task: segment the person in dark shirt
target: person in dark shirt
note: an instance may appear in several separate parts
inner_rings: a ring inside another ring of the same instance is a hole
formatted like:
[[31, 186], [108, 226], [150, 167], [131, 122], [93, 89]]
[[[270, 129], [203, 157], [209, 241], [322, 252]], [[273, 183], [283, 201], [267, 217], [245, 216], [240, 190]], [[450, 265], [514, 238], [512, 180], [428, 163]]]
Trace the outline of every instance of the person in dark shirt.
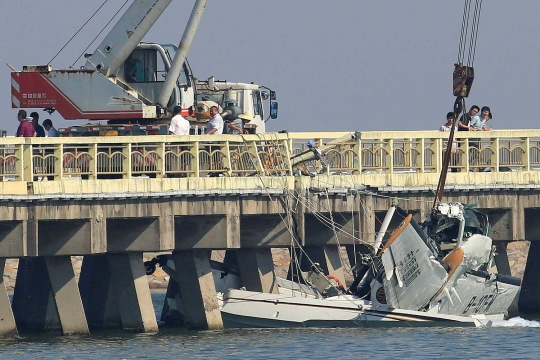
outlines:
[[469, 112], [462, 115], [459, 120], [457, 130], [460, 131], [474, 131], [473, 127], [471, 126], [470, 125], [471, 118], [475, 116], [479, 113], [480, 109], [477, 105], [473, 105], [470, 109]]
[[27, 114], [25, 110], [19, 110], [18, 115], [17, 113], [17, 118], [20, 123], [20, 124], [17, 130], [16, 135], [18, 137], [34, 137], [36, 136], [36, 132], [34, 128], [31, 123], [26, 120], [26, 118]]
[[30, 116], [33, 120], [32, 119], [32, 124], [37, 134], [37, 137], [45, 137], [45, 131], [43, 127], [39, 124], [39, 114], [36, 112], [32, 112], [30, 115]]

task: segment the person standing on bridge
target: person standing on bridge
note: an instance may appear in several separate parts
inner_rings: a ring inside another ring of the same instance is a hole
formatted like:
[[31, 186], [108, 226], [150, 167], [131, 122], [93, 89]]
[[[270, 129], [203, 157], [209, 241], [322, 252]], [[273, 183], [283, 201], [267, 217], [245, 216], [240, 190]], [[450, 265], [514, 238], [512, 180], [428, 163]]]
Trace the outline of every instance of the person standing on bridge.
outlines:
[[225, 124], [227, 125], [225, 126], [228, 130], [227, 134], [233, 135], [244, 134], [248, 134], [249, 132], [248, 131], [244, 129], [244, 123], [246, 122], [250, 122], [254, 117], [252, 113], [248, 111], [248, 112], [241, 114], [234, 120]]
[[492, 119], [492, 115], [488, 106], [483, 106], [481, 110], [481, 114], [482, 130], [485, 131], [491, 131], [493, 130], [492, 127], [488, 127], [487, 125], [488, 121]]
[[32, 119], [32, 124], [35, 130], [37, 135], [35, 136], [40, 137], [45, 137], [45, 131], [43, 127], [39, 123], [39, 115], [37, 112], [33, 112], [29, 115]]
[[169, 135], [189, 135], [190, 128], [190, 124], [188, 120], [187, 120], [180, 114], [182, 110], [180, 106], [175, 106], [173, 109], [173, 117], [171, 120], [169, 128]]
[[474, 122], [475, 123], [481, 121], [480, 120], [479, 116], [477, 114], [479, 113], [480, 109], [477, 105], [473, 105], [470, 109], [468, 113], [462, 115], [459, 120], [458, 127], [458, 131], [474, 131], [474, 129], [471, 123], [473, 120]]
[[58, 137], [59, 135], [58, 131], [54, 128], [51, 119], [47, 119], [43, 121], [43, 126], [47, 132], [47, 136], [50, 137]]
[[25, 110], [19, 110], [18, 115], [17, 113], [17, 118], [20, 123], [20, 124], [17, 130], [16, 135], [18, 137], [36, 137], [36, 132], [34, 128], [30, 122], [26, 120], [27, 114]]
[[206, 134], [209, 135], [216, 134], [214, 135], [222, 134], [223, 132], [224, 123], [223, 119], [219, 113], [218, 111], [218, 107], [213, 105], [210, 109], [210, 114], [212, 117], [210, 121], [209, 121], [207, 125]]

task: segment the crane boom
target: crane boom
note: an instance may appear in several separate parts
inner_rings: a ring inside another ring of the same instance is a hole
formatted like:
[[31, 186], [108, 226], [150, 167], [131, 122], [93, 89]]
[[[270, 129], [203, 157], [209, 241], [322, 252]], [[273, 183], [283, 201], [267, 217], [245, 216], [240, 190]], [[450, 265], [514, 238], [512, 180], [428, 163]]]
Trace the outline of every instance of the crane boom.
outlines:
[[174, 87], [180, 74], [188, 52], [206, 6], [208, 0], [196, 0], [184, 32], [176, 54], [158, 99], [158, 103], [163, 107], [166, 107]]
[[128, 57], [171, 2], [173, 0], [135, 0], [118, 21], [113, 28], [94, 52], [87, 60], [85, 67], [88, 69], [96, 69], [106, 76], [115, 76], [119, 69]]

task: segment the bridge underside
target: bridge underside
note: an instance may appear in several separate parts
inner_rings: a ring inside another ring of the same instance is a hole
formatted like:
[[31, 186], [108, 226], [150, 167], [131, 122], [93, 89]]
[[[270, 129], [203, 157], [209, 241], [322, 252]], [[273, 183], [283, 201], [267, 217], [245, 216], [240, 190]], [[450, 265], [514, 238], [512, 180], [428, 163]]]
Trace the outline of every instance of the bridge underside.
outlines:
[[[185, 193], [171, 192], [167, 195], [121, 193], [110, 197], [54, 196], [7, 202], [0, 209], [0, 267], [4, 268], [5, 259], [19, 258], [19, 267], [13, 301], [11, 305], [4, 286], [0, 286], [0, 313], [4, 321], [0, 323], [0, 334], [7, 336], [29, 331], [54, 331], [66, 334], [84, 334], [94, 329], [121, 328], [126, 331], [155, 332], [158, 327], [143, 263], [143, 253], [168, 252], [174, 269], [166, 298], [174, 299], [176, 309], [184, 309], [181, 322], [191, 328], [220, 329], [223, 325], [217, 301], [210, 263], [211, 250], [226, 250], [226, 258], [238, 267], [242, 286], [251, 291], [276, 292], [276, 276], [271, 249], [300, 244], [312, 260], [319, 263], [326, 272], [345, 282], [346, 249], [352, 264], [363, 243], [372, 243], [388, 208], [397, 197], [401, 207], [411, 212], [418, 221], [424, 221], [432, 206], [432, 193], [427, 189], [367, 188], [353, 189], [346, 187], [318, 188], [308, 192], [312, 179], [300, 178], [292, 191], [274, 189], [272, 194], [258, 191], [236, 194], [226, 191], [210, 193]], [[477, 207], [489, 215], [492, 226], [491, 235], [497, 247], [496, 265], [500, 273], [511, 274], [505, 246], [511, 241], [526, 240], [532, 241], [519, 304], [522, 310], [539, 310], [540, 296], [536, 280], [540, 274], [539, 256], [540, 225], [535, 221], [540, 214], [540, 191], [501, 188], [489, 191], [456, 189], [448, 191], [445, 201], [478, 202]], [[79, 281], [71, 263], [71, 256], [84, 255]], [[301, 264], [304, 270], [309, 270], [309, 264]]]

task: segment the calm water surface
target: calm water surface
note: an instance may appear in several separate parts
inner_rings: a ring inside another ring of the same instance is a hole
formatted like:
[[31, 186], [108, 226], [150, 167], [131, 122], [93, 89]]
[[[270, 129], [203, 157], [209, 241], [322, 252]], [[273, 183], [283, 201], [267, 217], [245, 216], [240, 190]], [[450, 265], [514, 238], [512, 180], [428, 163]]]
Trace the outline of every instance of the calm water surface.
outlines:
[[[540, 328], [520, 327], [500, 327], [496, 328], [475, 328], [453, 329], [446, 328], [414, 329], [274, 329], [207, 331], [192, 331], [161, 329], [159, 334], [126, 334], [122, 332], [102, 332], [87, 336], [70, 336], [42, 335], [0, 340], [0, 359], [227, 359], [408, 359], [425, 359], [429, 358], [454, 359], [458, 357], [464, 359], [540, 359]], [[153, 294], [156, 309], [161, 309], [164, 294]]]

